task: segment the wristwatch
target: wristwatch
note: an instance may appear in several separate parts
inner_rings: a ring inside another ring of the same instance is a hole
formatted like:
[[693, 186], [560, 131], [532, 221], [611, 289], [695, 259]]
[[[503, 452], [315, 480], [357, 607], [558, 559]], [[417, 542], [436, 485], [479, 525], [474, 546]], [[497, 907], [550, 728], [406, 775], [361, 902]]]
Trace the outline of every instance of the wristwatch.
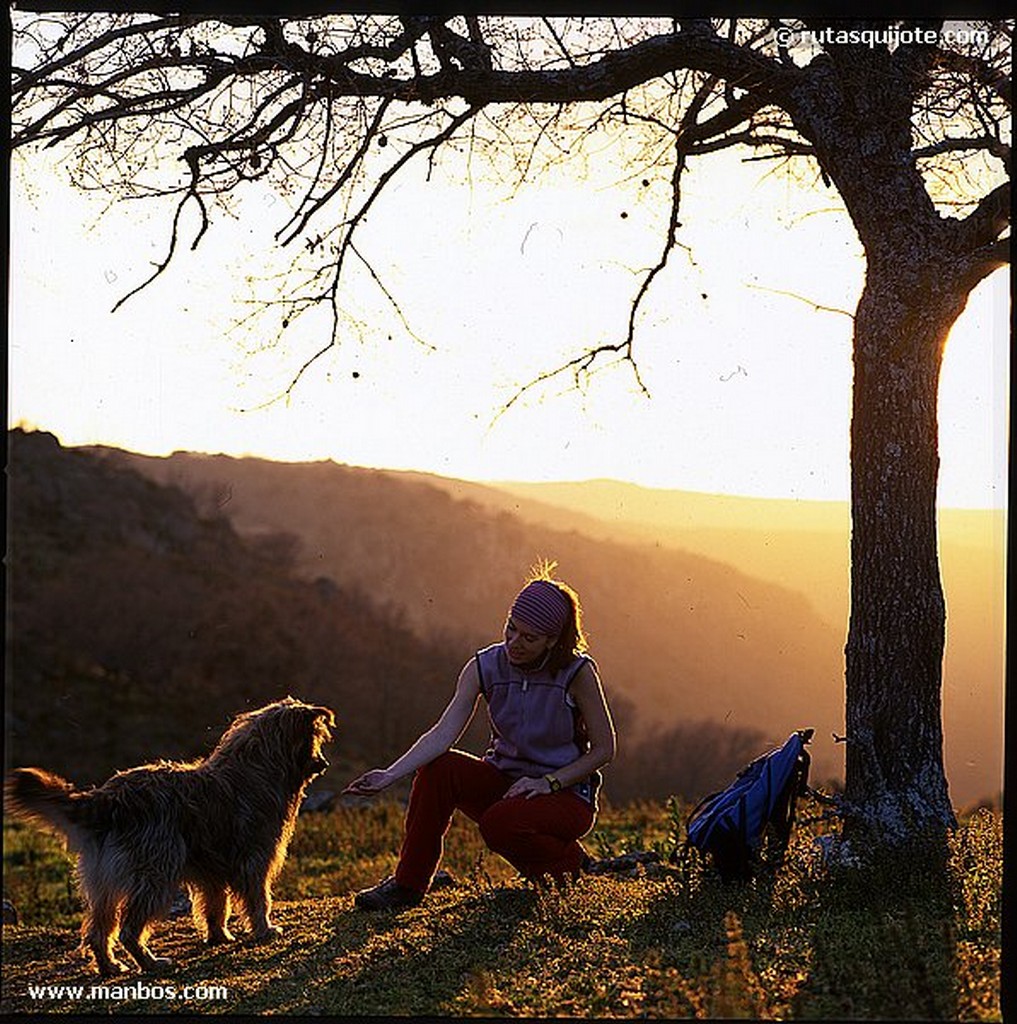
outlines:
[[551, 793], [555, 793], [561, 790], [562, 785], [558, 778], [551, 774], [544, 775], [544, 777], [549, 784]]

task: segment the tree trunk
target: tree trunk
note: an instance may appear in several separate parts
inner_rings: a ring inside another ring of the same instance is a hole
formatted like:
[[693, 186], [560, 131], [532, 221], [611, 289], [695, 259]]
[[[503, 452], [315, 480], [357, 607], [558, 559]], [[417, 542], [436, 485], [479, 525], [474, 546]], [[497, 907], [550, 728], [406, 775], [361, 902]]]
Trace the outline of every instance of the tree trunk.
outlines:
[[947, 334], [966, 302], [966, 293], [945, 286], [942, 262], [915, 258], [911, 265], [895, 260], [870, 261], [866, 284], [857, 312], [854, 342], [854, 384], [851, 432], [852, 500], [851, 573], [851, 610], [846, 655], [846, 800], [855, 813], [846, 823], [845, 834], [871, 828], [880, 841], [891, 844], [930, 830], [939, 834], [956, 824], [944, 771], [941, 691], [946, 613], [938, 560], [936, 505], [938, 466], [937, 394], [942, 354]]

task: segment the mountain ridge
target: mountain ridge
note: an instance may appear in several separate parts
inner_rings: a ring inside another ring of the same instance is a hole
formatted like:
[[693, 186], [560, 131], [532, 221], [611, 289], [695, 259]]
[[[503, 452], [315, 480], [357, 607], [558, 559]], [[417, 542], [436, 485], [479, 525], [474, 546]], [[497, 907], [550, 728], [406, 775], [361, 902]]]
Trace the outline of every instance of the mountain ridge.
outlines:
[[[663, 531], [660, 524], [616, 523], [488, 485], [402, 470], [371, 470], [327, 460], [298, 464], [181, 452], [167, 457], [124, 455], [149, 474], [181, 484], [212, 509], [220, 509], [243, 531], [289, 530], [301, 536], [303, 571], [356, 580], [397, 611], [417, 633], [470, 647], [495, 639], [506, 601], [529, 565], [543, 556], [558, 559], [563, 577], [577, 583], [587, 608], [594, 650], [615, 693], [637, 704], [645, 728], [664, 729], [702, 709], [721, 720], [763, 725], [772, 740], [784, 729], [816, 724], [820, 737], [843, 731], [843, 645], [846, 628], [847, 535], [829, 527], [806, 533], [759, 523], [745, 529], [752, 542], [734, 551], [738, 531], [712, 528]], [[1001, 657], [990, 642], [981, 660], [955, 638], [947, 658], [944, 693], [948, 722], [948, 754], [959, 799], [969, 800], [998, 789], [1001, 729], [994, 728], [1001, 706]], [[838, 580], [788, 587], [788, 573], [775, 591], [765, 573], [752, 574], [751, 560], [782, 564], [788, 549], [812, 544], [811, 562], [841, 562]], [[816, 750], [817, 769], [836, 775], [840, 751]], [[961, 609], [952, 615], [970, 634], [985, 608]], [[619, 619], [612, 588], [634, 596]], [[976, 735], [972, 723], [978, 718], [991, 724]], [[742, 560], [741, 570], [722, 560], [724, 555]], [[546, 485], [533, 485], [529, 492], [547, 495]], [[831, 558], [829, 544], [840, 545], [840, 553]]]

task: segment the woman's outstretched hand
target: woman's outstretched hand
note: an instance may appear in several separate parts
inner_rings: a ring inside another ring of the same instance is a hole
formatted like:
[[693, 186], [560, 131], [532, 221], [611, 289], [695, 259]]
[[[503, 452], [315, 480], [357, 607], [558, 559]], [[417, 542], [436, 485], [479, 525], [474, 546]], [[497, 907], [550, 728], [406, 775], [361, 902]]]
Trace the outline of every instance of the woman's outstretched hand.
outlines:
[[342, 791], [342, 795], [367, 797], [371, 796], [385, 789], [395, 781], [387, 769], [374, 769], [362, 774], [347, 785]]

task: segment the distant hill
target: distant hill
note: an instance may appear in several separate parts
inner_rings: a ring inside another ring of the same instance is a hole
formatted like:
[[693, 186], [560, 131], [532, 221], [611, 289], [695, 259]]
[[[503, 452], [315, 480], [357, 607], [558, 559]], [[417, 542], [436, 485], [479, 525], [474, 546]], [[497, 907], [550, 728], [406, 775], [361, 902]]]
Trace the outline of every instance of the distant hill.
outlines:
[[[100, 781], [117, 769], [161, 758], [188, 758], [206, 753], [235, 713], [289, 693], [335, 708], [339, 722], [330, 771], [319, 788], [337, 789], [366, 766], [387, 764], [433, 722], [450, 696], [455, 676], [476, 641], [464, 642], [464, 629], [491, 640], [490, 624], [456, 623], [436, 599], [433, 621], [450, 629], [411, 629], [400, 587], [442, 580], [441, 561], [460, 549], [442, 538], [464, 528], [450, 499], [436, 488], [425, 489], [407, 506], [400, 482], [382, 481], [382, 503], [375, 502], [378, 479], [357, 473], [346, 491], [360, 493], [390, 527], [409, 516], [433, 533], [416, 577], [401, 571], [421, 537], [392, 557], [383, 534], [347, 521], [329, 543], [350, 554], [363, 572], [336, 571], [316, 548], [300, 563], [297, 535], [263, 525], [241, 533], [219, 506], [229, 506], [229, 487], [161, 483], [131, 467], [139, 461], [113, 449], [63, 449], [50, 433], [15, 430], [8, 434], [8, 568], [5, 766], [36, 763], [85, 785]], [[617, 687], [611, 692], [623, 745], [605, 780], [605, 796], [616, 803], [680, 793], [698, 795], [717, 787], [760, 750], [766, 736], [753, 726], [710, 721], [700, 708], [694, 716], [640, 728], [635, 706]], [[488, 740], [483, 711], [460, 743], [479, 754]], [[314, 492], [296, 495], [294, 510], [319, 508]], [[405, 797], [408, 779], [395, 792]]]
[[[486, 490], [500, 492], [495, 502], [515, 507], [519, 515], [539, 523], [574, 515], [590, 535], [660, 545], [725, 559], [752, 575], [802, 592], [824, 621], [846, 632], [849, 611], [850, 511], [846, 503], [757, 499], [654, 489], [610, 481], [593, 481], [578, 483], [500, 483]], [[1002, 775], [1005, 660], [1006, 515], [1004, 511], [942, 508], [938, 512], [941, 568], [947, 605], [947, 631], [943, 695], [946, 757], [953, 799], [962, 806], [998, 791]]]
[[[331, 463], [294, 464], [182, 453], [163, 459], [106, 451], [105, 458], [181, 488], [207, 509], [220, 508], [245, 536], [288, 530], [301, 539], [297, 563], [309, 578], [324, 574], [346, 586], [357, 587], [399, 616], [420, 637], [468, 652], [499, 636], [508, 603], [534, 562], [545, 557], [559, 561], [559, 570], [581, 593], [593, 651], [617, 709], [634, 708], [620, 742], [637, 745], [684, 722], [712, 719], [735, 728], [761, 731], [762, 742], [780, 741], [792, 729], [812, 724], [825, 736], [842, 729], [841, 630], [820, 620], [803, 595], [752, 577], [719, 560], [648, 544], [622, 544], [593, 538], [574, 529], [555, 530], [469, 500], [455, 499], [436, 482], [395, 473], [358, 469]], [[840, 750], [828, 743], [816, 745], [817, 772], [828, 775], [840, 774]]]
[[[288, 694], [334, 707], [340, 716], [333, 785], [353, 766], [396, 755], [448, 700], [448, 678], [459, 667], [437, 646], [426, 643], [362, 593], [326, 581], [312, 582], [291, 572], [292, 539], [264, 533], [255, 543], [239, 536], [227, 518], [198, 516], [190, 496], [86, 451], [63, 449], [51, 434], [13, 431], [8, 434], [8, 588], [5, 764], [38, 764], [84, 783], [100, 781], [114, 770], [159, 757], [188, 758], [206, 753], [234, 714]], [[412, 676], [413, 688], [399, 685]]]
[[[833, 623], [846, 622], [848, 610], [850, 511], [848, 503], [749, 498], [649, 488], [614, 481], [594, 480], [577, 483], [497, 482], [473, 492], [474, 500], [481, 500], [481, 494], [497, 495], [492, 501], [534, 522], [561, 522], [562, 514], [576, 516], [577, 527], [592, 535], [666, 545], [725, 559], [750, 573], [806, 592], [824, 618]], [[947, 585], [961, 605], [975, 604], [982, 610], [990, 600], [998, 603], [1003, 593], [1006, 517], [1002, 510], [945, 509], [939, 509], [940, 545]]]
[[[706, 718], [761, 732], [769, 742], [804, 724], [817, 727], [814, 755], [818, 775], [839, 775], [842, 761], [829, 736], [843, 731], [843, 644], [847, 633], [848, 508], [838, 503], [779, 502], [657, 491], [604, 481], [561, 485], [477, 484], [414, 473], [360, 469], [328, 461], [297, 464], [182, 453], [158, 459], [108, 450], [105, 457], [123, 460], [152, 478], [180, 486], [204, 507], [224, 512], [244, 536], [284, 531], [300, 538], [296, 564], [309, 579], [321, 574], [364, 590], [423, 638], [468, 650], [497, 636], [506, 606], [532, 562], [551, 557], [582, 594], [594, 652], [615, 701], [634, 708], [633, 726], [622, 740], [638, 744], [681, 723]], [[1002, 622], [986, 612], [1001, 606], [1002, 576], [994, 544], [1001, 517], [944, 513], [943, 561], [951, 613], [944, 690], [949, 770], [954, 799], [959, 805], [999, 791], [1002, 742]]]

